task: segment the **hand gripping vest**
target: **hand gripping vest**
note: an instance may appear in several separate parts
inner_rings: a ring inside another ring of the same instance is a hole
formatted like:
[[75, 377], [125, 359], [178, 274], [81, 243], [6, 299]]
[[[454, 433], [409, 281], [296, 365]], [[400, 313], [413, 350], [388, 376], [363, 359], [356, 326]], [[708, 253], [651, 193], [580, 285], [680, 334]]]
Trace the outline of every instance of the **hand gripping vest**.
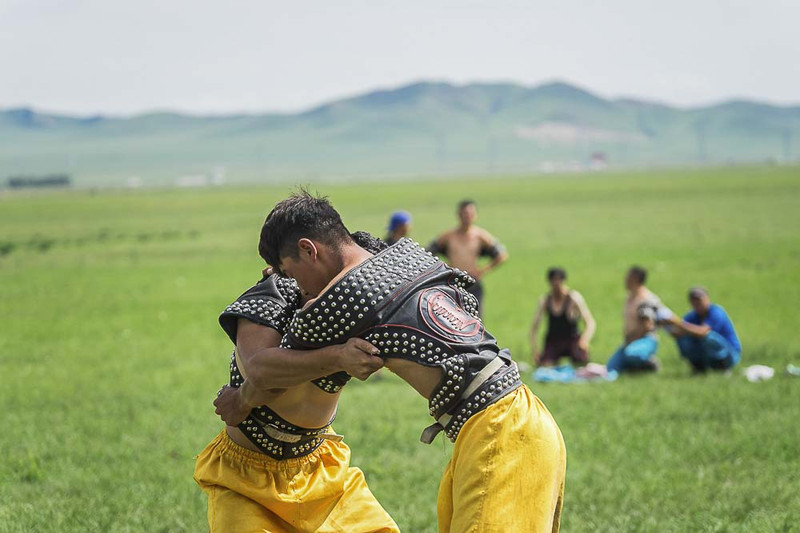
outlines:
[[295, 314], [282, 341], [282, 346], [295, 349], [307, 349], [345, 342], [350, 337], [361, 337], [377, 345], [383, 358], [402, 358], [425, 366], [442, 368], [442, 378], [429, 399], [429, 412], [437, 421], [424, 431], [421, 440], [429, 444], [440, 430], [454, 442], [463, 425], [470, 417], [521, 385], [518, 371], [508, 351], [499, 349], [496, 340], [487, 332], [478, 316], [476, 299], [465, 290], [474, 280], [465, 273], [449, 267], [409, 239], [405, 238], [351, 270], [310, 305]]

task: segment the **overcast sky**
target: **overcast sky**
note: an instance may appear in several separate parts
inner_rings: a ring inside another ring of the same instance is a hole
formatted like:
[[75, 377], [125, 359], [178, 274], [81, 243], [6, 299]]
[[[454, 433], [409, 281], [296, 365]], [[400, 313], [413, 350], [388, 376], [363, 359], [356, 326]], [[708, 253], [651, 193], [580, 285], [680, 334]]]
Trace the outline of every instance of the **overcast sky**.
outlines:
[[514, 81], [529, 85], [557, 79], [577, 84], [604, 96], [635, 96], [683, 106], [707, 104], [734, 97], [800, 104], [800, 0], [550, 0], [528, 1], [498, 0], [309, 1], [227, 0], [0, 0], [0, 108], [27, 105], [52, 112], [127, 114], [160, 108], [202, 113], [241, 111], [292, 111], [376, 88], [392, 87], [419, 80], [474, 81]]

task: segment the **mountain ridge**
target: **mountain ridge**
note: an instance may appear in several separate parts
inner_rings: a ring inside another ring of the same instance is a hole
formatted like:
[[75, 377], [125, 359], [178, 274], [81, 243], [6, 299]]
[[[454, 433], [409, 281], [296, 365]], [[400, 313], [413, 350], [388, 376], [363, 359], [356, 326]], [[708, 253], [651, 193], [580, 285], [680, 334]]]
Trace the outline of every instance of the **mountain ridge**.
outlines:
[[183, 176], [220, 176], [235, 182], [274, 181], [344, 175], [377, 179], [385, 175], [521, 172], [603, 166], [708, 164], [769, 161], [795, 161], [800, 155], [800, 107], [737, 99], [694, 108], [680, 108], [657, 102], [627, 98], [609, 99], [561, 80], [530, 87], [508, 82], [460, 84], [421, 81], [394, 88], [369, 91], [293, 113], [243, 113], [200, 115], [160, 110], [131, 116], [47, 114], [27, 107], [0, 110], [0, 181], [11, 175], [68, 173], [81, 185], [119, 185], [131, 182], [158, 185], [173, 183]]
[[146, 117], [153, 115], [170, 115], [188, 118], [219, 119], [231, 118], [302, 115], [340, 102], [349, 101], [384, 93], [393, 93], [417, 86], [447, 86], [455, 89], [474, 88], [497, 88], [504, 87], [531, 90], [549, 89], [553, 86], [562, 86], [566, 89], [575, 90], [598, 99], [613, 103], [628, 103], [669, 109], [679, 111], [692, 111], [720, 107], [737, 104], [746, 104], [786, 110], [800, 110], [800, 102], [791, 104], [770, 102], [766, 100], [740, 97], [726, 98], [709, 104], [678, 105], [638, 96], [624, 96], [604, 98], [590, 90], [565, 81], [555, 80], [535, 85], [526, 85], [510, 81], [491, 81], [456, 83], [445, 81], [417, 81], [388, 88], [378, 88], [335, 99], [328, 100], [294, 111], [240, 111], [207, 113], [173, 110], [168, 108], [147, 110], [128, 114], [98, 113], [84, 114], [41, 110], [35, 106], [28, 105], [5, 107], [0, 107], [0, 114], [9, 113], [33, 113], [55, 118], [82, 120], [122, 120]]

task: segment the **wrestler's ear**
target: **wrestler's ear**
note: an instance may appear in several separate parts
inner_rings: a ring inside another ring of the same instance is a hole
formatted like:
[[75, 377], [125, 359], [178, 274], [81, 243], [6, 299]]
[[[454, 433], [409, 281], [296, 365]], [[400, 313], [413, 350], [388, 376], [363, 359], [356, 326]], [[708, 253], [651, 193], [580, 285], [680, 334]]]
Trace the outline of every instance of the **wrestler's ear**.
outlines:
[[312, 240], [305, 238], [301, 238], [298, 242], [298, 247], [301, 259], [304, 260], [308, 260], [311, 262], [316, 262], [318, 255], [318, 250], [315, 244]]

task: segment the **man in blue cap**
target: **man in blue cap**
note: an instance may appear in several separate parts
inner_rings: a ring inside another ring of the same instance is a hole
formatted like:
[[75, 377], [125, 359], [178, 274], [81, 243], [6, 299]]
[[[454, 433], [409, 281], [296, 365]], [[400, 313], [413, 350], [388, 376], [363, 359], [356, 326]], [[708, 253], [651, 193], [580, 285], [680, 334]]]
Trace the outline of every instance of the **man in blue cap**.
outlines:
[[401, 239], [409, 234], [411, 227], [412, 218], [409, 212], [403, 211], [396, 211], [391, 216], [387, 230], [389, 231], [384, 241], [390, 246], [396, 243]]

